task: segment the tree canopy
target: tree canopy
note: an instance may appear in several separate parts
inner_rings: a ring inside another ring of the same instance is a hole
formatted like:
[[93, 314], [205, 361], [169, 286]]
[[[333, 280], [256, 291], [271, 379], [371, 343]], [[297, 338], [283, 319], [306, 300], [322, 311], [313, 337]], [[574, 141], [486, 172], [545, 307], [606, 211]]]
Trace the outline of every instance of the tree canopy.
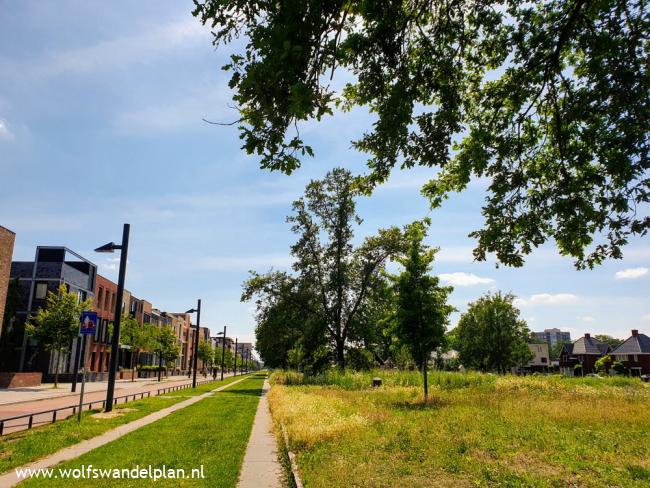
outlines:
[[[592, 266], [608, 258], [621, 258], [622, 248], [632, 235], [645, 235], [650, 225], [646, 204], [650, 200], [649, 155], [650, 102], [648, 52], [650, 48], [650, 17], [645, 0], [430, 1], [345, 1], [195, 0], [194, 16], [212, 27], [216, 47], [244, 37], [244, 49], [234, 51], [224, 69], [232, 72], [230, 83], [239, 113], [238, 123], [244, 150], [261, 158], [261, 167], [291, 173], [313, 150], [299, 133], [300, 123], [359, 106], [366, 107], [377, 116], [353, 147], [368, 154], [367, 191], [387, 180], [394, 168], [421, 166], [441, 169], [422, 191], [438, 207], [450, 192], [466, 189], [472, 178], [485, 178], [488, 184], [483, 227], [470, 234], [479, 241], [473, 255], [481, 261], [491, 252], [504, 264], [519, 266], [535, 247], [553, 240], [562, 254], [575, 257], [577, 267]], [[333, 77], [338, 70], [348, 82], [339, 90]]]
[[[254, 273], [244, 285], [242, 300], [249, 300], [257, 296], [259, 347], [264, 361], [293, 362], [305, 354], [313, 360], [325, 362], [328, 356], [328, 346], [332, 344], [335, 361], [342, 369], [345, 365], [346, 344], [362, 341], [363, 310], [372, 302], [372, 291], [380, 281], [385, 279], [382, 275], [386, 262], [407, 248], [404, 233], [396, 227], [379, 230], [376, 235], [365, 238], [358, 246], [353, 245], [354, 227], [362, 222], [356, 212], [355, 199], [357, 195], [352, 174], [346, 170], [335, 168], [322, 179], [308, 183], [304, 197], [293, 203], [293, 214], [287, 219], [298, 239], [291, 249], [295, 274], [273, 272], [263, 275]], [[283, 352], [269, 356], [267, 346], [276, 345], [286, 350], [285, 343], [297, 340], [291, 357]], [[295, 317], [298, 330], [293, 330], [292, 325], [279, 323]], [[275, 337], [268, 336], [276, 330], [279, 334]]]
[[493, 370], [503, 373], [510, 367], [523, 365], [534, 356], [526, 344], [530, 333], [525, 322], [519, 318], [519, 311], [513, 304], [514, 296], [510, 294], [504, 295], [499, 292], [493, 294], [488, 293], [469, 305], [468, 309], [461, 317], [457, 326], [454, 330], [456, 338], [456, 344], [459, 354], [459, 359], [464, 366], [485, 371]]

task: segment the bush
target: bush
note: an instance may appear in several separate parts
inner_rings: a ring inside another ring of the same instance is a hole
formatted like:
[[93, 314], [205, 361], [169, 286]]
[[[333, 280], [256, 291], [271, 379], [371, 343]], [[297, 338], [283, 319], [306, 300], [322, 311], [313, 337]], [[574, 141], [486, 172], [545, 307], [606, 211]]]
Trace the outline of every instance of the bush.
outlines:
[[364, 371], [371, 370], [375, 366], [374, 361], [374, 357], [372, 353], [368, 350], [359, 348], [351, 349], [346, 353], [346, 363], [351, 369], [359, 371]]
[[617, 373], [620, 374], [624, 374], [625, 370], [625, 366], [624, 366], [623, 362], [619, 361], [614, 361], [612, 364], [611, 368]]
[[156, 371], [154, 372], [161, 371], [166, 371], [166, 369], [164, 366], [150, 365], [143, 365], [136, 368], [140, 371]]

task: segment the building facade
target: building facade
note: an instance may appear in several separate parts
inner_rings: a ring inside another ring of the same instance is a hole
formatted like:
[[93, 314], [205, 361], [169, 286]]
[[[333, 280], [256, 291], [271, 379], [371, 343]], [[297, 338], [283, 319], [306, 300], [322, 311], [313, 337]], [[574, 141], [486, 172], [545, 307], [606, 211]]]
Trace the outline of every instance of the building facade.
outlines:
[[110, 326], [115, 318], [115, 303], [117, 295], [117, 284], [99, 274], [98, 273], [95, 285], [94, 311], [98, 313], [98, 326], [95, 334], [90, 340], [89, 353], [87, 357], [89, 371], [100, 374], [108, 372], [110, 364], [111, 344]]
[[570, 332], [564, 332], [557, 328], [553, 328], [549, 329], [546, 329], [542, 332], [532, 332], [536, 339], [542, 342], [546, 342], [552, 349], [559, 342], [567, 343], [571, 342]]
[[564, 344], [560, 352], [559, 359], [559, 364], [560, 372], [566, 375], [574, 375], [576, 371], [576, 365], [581, 364], [581, 375], [596, 373], [595, 364], [598, 359], [611, 352], [611, 346], [592, 337], [587, 333], [582, 337], [571, 344]]
[[11, 267], [15, 238], [15, 234], [11, 231], [0, 225], [0, 337], [2, 334], [5, 305], [11, 272]]
[[615, 360], [622, 362], [625, 368], [626, 374], [633, 376], [650, 375], [650, 337], [636, 330], [632, 330], [630, 337], [619, 346], [611, 353]]
[[14, 261], [11, 267], [11, 277], [19, 280], [23, 309], [17, 312], [15, 327], [12, 332], [20, 345], [10, 354], [8, 371], [42, 372], [45, 382], [57, 371], [63, 375], [72, 375], [79, 350], [79, 343], [76, 339], [72, 342], [69, 352], [61, 355], [44, 351], [36, 342], [25, 334], [25, 323], [28, 317], [46, 305], [47, 292], [56, 293], [60, 285], [64, 285], [68, 290], [77, 294], [80, 301], [93, 298], [97, 273], [97, 268], [93, 263], [64, 247], [40, 246], [36, 249], [35, 260], [30, 262]]
[[524, 369], [535, 372], [547, 372], [550, 366], [549, 345], [548, 343], [536, 343], [534, 344], [528, 344], [528, 346], [533, 355], [533, 357], [527, 364]]

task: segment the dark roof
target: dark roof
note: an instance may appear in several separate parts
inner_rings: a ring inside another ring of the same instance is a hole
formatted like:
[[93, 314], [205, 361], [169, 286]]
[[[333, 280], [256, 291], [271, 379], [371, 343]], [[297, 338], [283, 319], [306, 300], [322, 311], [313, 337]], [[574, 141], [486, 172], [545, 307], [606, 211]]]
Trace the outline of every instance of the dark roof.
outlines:
[[602, 355], [607, 354], [610, 348], [609, 344], [601, 342], [596, 339], [592, 337], [584, 337], [584, 336], [576, 340], [573, 344], [573, 348], [572, 355]]
[[624, 342], [614, 350], [612, 354], [637, 354], [650, 353], [650, 337], [644, 334], [640, 333], [630, 337]]

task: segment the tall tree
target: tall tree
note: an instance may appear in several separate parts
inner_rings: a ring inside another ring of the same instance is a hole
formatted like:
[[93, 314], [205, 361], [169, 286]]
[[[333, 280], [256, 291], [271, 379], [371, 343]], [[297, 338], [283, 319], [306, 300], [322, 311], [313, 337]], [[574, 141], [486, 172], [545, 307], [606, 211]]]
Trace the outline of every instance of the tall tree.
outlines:
[[26, 333], [38, 342], [44, 350], [56, 353], [57, 363], [55, 367], [55, 388], [58, 388], [59, 360], [61, 355], [69, 351], [73, 341], [79, 334], [81, 312], [92, 309], [92, 300], [80, 301], [78, 295], [73, 292], [68, 292], [65, 285], [60, 285], [56, 293], [51, 292], [47, 293], [45, 308], [40, 308], [35, 316], [30, 317], [25, 326]]
[[[561, 253], [575, 257], [577, 266], [592, 266], [608, 257], [620, 258], [630, 235], [645, 235], [650, 225], [646, 204], [650, 199], [650, 146], [647, 142], [650, 125], [650, 17], [646, 0], [534, 0], [529, 2], [476, 0], [408, 1], [347, 1], [195, 0], [194, 16], [212, 27], [215, 47], [245, 37], [243, 51], [239, 42], [225, 69], [232, 73], [230, 83], [239, 112], [238, 124], [245, 151], [261, 157], [261, 167], [291, 173], [305, 155], [313, 156], [313, 149], [299, 136], [300, 123], [359, 106], [368, 107], [377, 118], [353, 147], [370, 155], [368, 188], [385, 181], [395, 166], [410, 168], [418, 165], [443, 169], [422, 191], [438, 207], [450, 192], [464, 190], [473, 176], [489, 179], [484, 227], [470, 234], [479, 240], [474, 256], [481, 261], [492, 251], [502, 263], [518, 266], [532, 249], [549, 240], [555, 241]], [[332, 79], [338, 69], [347, 81], [342, 91]]]
[[[353, 245], [354, 224], [360, 224], [361, 220], [356, 211], [355, 199], [358, 195], [355, 186], [355, 180], [349, 171], [336, 167], [322, 180], [311, 181], [307, 186], [304, 197], [293, 203], [294, 214], [287, 219], [299, 240], [290, 248], [295, 260], [293, 266], [297, 288], [305, 299], [300, 302], [307, 323], [315, 328], [312, 335], [317, 340], [319, 329], [334, 347], [335, 359], [340, 368], [345, 368], [345, 349], [360, 312], [368, 304], [371, 288], [383, 271], [387, 261], [406, 248], [403, 232], [396, 227], [378, 230], [377, 235], [368, 237], [358, 246]], [[254, 275], [244, 286], [244, 301], [256, 294], [263, 296], [269, 295], [269, 275]], [[271, 293], [278, 294], [271, 283]]]
[[527, 345], [527, 340], [530, 334], [525, 322], [519, 318], [519, 310], [513, 305], [514, 295], [498, 293], [489, 293], [470, 304], [467, 311], [462, 315], [456, 328], [454, 329], [460, 362], [467, 367], [479, 369], [483, 371], [495, 370], [501, 373], [505, 373], [509, 367], [526, 364], [533, 356]]
[[426, 233], [426, 223], [415, 222], [407, 232], [410, 243], [407, 255], [397, 259], [404, 268], [403, 272], [394, 278], [397, 295], [396, 333], [401, 342], [408, 347], [423, 375], [424, 401], [428, 402], [428, 363], [432, 352], [442, 345], [450, 314], [455, 310], [446, 300], [454, 288], [440, 286], [438, 277], [429, 274], [434, 260], [436, 249], [431, 249], [422, 243]]

